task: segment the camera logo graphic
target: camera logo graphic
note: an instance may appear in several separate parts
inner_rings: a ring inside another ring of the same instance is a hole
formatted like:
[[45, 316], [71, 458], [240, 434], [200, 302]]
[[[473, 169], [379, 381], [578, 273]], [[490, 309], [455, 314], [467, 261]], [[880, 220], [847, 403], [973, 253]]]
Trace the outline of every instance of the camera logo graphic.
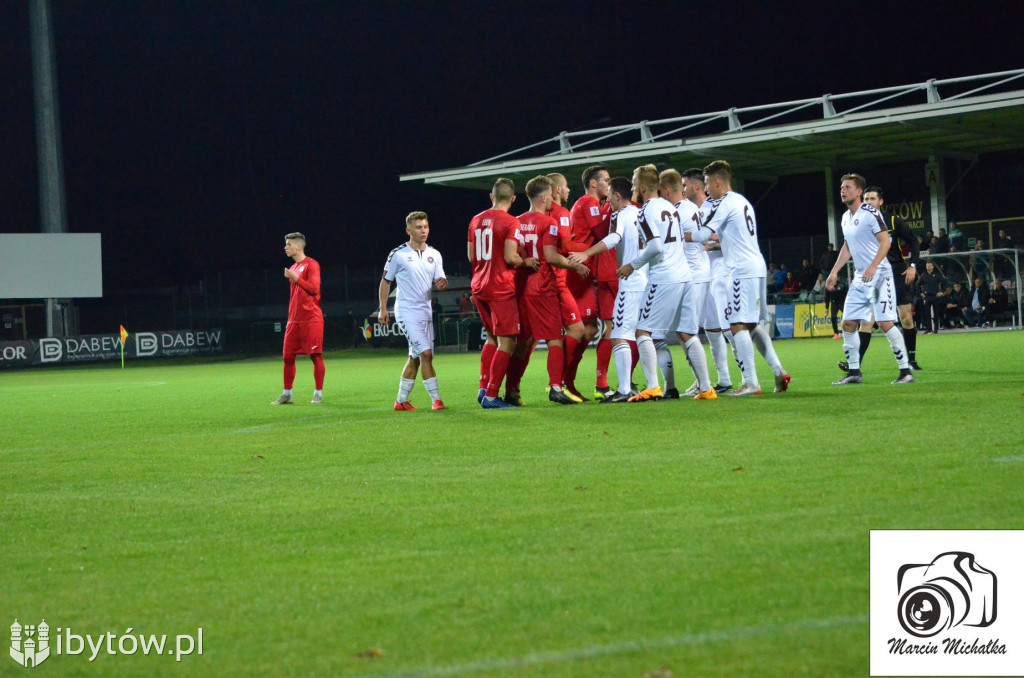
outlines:
[[996, 575], [976, 562], [973, 554], [962, 552], [947, 552], [936, 556], [930, 564], [906, 564], [898, 570], [898, 617], [903, 629], [912, 635], [923, 638], [931, 637], [947, 629], [961, 625], [986, 628], [996, 620]]

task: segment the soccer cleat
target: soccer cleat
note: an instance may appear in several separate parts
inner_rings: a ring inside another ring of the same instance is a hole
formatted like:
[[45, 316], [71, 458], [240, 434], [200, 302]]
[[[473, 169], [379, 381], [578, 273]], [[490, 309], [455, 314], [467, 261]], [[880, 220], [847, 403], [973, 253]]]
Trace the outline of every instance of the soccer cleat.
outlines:
[[914, 383], [915, 380], [913, 374], [908, 371], [906, 374], [902, 374], [895, 380], [890, 383], [896, 385]]
[[602, 388], [596, 387], [594, 395], [595, 400], [600, 401], [610, 396], [616, 392], [616, 390], [609, 387]]
[[847, 376], [840, 380], [832, 382], [833, 385], [840, 385], [857, 384], [862, 383], [863, 379], [861, 374], [848, 374]]
[[499, 409], [512, 408], [513, 406], [496, 397], [489, 397], [485, 396], [482, 400], [481, 405], [483, 409]]
[[602, 404], [615, 403], [624, 403], [629, 401], [630, 397], [629, 395], [620, 393], [616, 391], [610, 396], [601, 401]]
[[849, 373], [849, 365], [847, 361], [839, 361], [838, 363], [837, 361], [837, 366], [841, 371]]
[[[581, 396], [577, 396], [573, 391], [571, 391], [567, 388], [564, 382], [561, 387], [563, 393], [574, 402], [581, 403], [585, 400]], [[549, 393], [551, 389], [550, 385], [546, 388]]]
[[791, 382], [791, 376], [787, 373], [775, 376], [775, 386], [774, 393], [781, 393], [787, 391], [789, 383]]
[[910, 361], [909, 365], [911, 370], [918, 371], [922, 370], [922, 369], [916, 361]]
[[520, 394], [517, 390], [517, 392], [507, 392], [502, 400], [509, 405], [516, 407], [526, 406], [522, 399]]
[[573, 384], [563, 384], [562, 387], [564, 392], [568, 394], [570, 398], [574, 399], [578, 399], [580, 403], [590, 400], [583, 396]]
[[714, 387], [716, 392], [720, 395], [725, 393], [733, 389], [732, 384], [719, 384]]
[[718, 399], [718, 395], [713, 387], [707, 390], [699, 393], [692, 398], [695, 400], [711, 400]]
[[321, 404], [322, 402], [322, 395], [318, 394], [314, 394], [314, 395], [311, 401], [311, 404]]
[[272, 405], [277, 405], [292, 404], [293, 401], [291, 395], [282, 395], [276, 400], [269, 404]]
[[578, 403], [569, 397], [566, 393], [560, 390], [550, 389], [548, 396], [549, 401], [564, 405], [573, 405]]
[[731, 397], [740, 397], [754, 395], [762, 395], [762, 391], [759, 386], [750, 385], [745, 383], [741, 387], [728, 395]]
[[665, 389], [664, 396], [665, 399], [679, 399], [680, 395], [679, 390], [675, 388]]
[[441, 399], [433, 400], [432, 406], [431, 410], [443, 410], [447, 409]]
[[692, 397], [700, 393], [699, 382], [695, 381], [682, 395], [686, 397]]
[[400, 403], [401, 402], [396, 401], [394, 407], [394, 411], [417, 411], [417, 409], [408, 401]]
[[840, 339], [840, 335], [839, 333], [835, 333], [833, 337], [834, 340], [839, 339]]
[[642, 390], [636, 395], [629, 398], [627, 402], [649, 402], [659, 400], [663, 398], [663, 394], [662, 389], [660, 387], [649, 388]]
[[480, 388], [478, 391], [477, 399], [478, 403], [482, 403], [486, 393], [486, 388]]

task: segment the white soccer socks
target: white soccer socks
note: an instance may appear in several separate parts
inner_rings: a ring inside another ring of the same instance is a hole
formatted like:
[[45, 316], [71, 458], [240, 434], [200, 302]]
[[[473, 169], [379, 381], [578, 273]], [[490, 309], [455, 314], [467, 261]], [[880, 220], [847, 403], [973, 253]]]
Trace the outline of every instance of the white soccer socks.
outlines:
[[403, 378], [400, 379], [400, 386], [397, 398], [397, 403], [406, 403], [415, 383], [415, 380]]
[[702, 345], [698, 336], [692, 336], [684, 345], [687, 358], [698, 382], [699, 388], [702, 393], [712, 388], [710, 381], [706, 356]]
[[658, 366], [665, 380], [665, 389], [667, 390], [675, 388], [674, 373], [674, 368], [671, 353], [668, 344], [666, 340], [660, 340], [655, 342], [655, 347], [657, 355]]
[[705, 331], [711, 348], [712, 359], [717, 373], [717, 381], [718, 385], [728, 386], [732, 384], [731, 377], [729, 373], [729, 363], [728, 358], [729, 350], [724, 331]]
[[637, 341], [640, 363], [646, 380], [647, 388], [652, 389], [660, 387], [658, 376], [658, 364], [656, 351], [652, 338], [648, 335], [638, 335]]
[[894, 324], [885, 334], [895, 357], [901, 370], [909, 369], [909, 359], [903, 334], [900, 327]]
[[771, 367], [774, 375], [778, 376], [785, 373], [780, 361], [774, 349], [772, 341], [767, 331], [762, 326], [758, 325], [751, 331], [751, 336], [753, 343]]
[[618, 393], [626, 395], [630, 393], [631, 387], [632, 357], [631, 349], [628, 343], [617, 343], [612, 346], [613, 359], [615, 364], [618, 383]]
[[860, 370], [860, 336], [856, 329], [852, 332], [843, 331], [843, 348], [847, 359], [847, 363], [850, 370]]
[[436, 376], [429, 379], [425, 379], [423, 383], [430, 396], [432, 402], [440, 399], [437, 377]]
[[750, 331], [745, 330], [732, 334], [732, 343], [734, 352], [743, 377], [743, 383], [749, 386], [755, 387], [759, 387], [759, 382], [756, 372], [756, 366], [754, 360], [754, 347]]

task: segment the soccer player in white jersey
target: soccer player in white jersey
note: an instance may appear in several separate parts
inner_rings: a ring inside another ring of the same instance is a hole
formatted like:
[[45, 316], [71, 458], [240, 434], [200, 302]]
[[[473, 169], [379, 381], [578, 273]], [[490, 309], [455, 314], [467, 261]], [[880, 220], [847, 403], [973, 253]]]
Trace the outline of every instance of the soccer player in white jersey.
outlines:
[[628, 402], [642, 402], [660, 399], [663, 395], [658, 379], [657, 357], [652, 335], [658, 333], [677, 332], [686, 349], [693, 371], [704, 388], [696, 399], [716, 399], [717, 395], [711, 386], [707, 373], [706, 357], [698, 340], [694, 341], [697, 330], [696, 308], [692, 300], [692, 274], [686, 259], [680, 221], [693, 219], [697, 207], [684, 201], [682, 210], [658, 195], [659, 175], [654, 164], [636, 168], [632, 180], [633, 192], [644, 202], [638, 217], [639, 234], [645, 240], [645, 247], [637, 258], [619, 268], [619, 277], [627, 280], [637, 268], [649, 263], [649, 273], [636, 330], [640, 362], [647, 384], [644, 390], [630, 398]]
[[[775, 352], [769, 335], [759, 323], [763, 319], [767, 320], [766, 291], [766, 266], [758, 246], [756, 219], [753, 207], [742, 195], [731, 190], [731, 167], [726, 161], [720, 160], [711, 163], [704, 168], [704, 183], [710, 199], [711, 207], [705, 226], [718, 237], [729, 272], [729, 303], [724, 312], [725, 319], [731, 328], [733, 348], [744, 379], [743, 385], [730, 396], [761, 395], [761, 391], [754, 361], [754, 345], [773, 369], [776, 393], [786, 391], [791, 378], [784, 370]], [[707, 231], [703, 229], [693, 234], [686, 234], [686, 239], [700, 242], [708, 237]]]
[[394, 408], [398, 411], [416, 410], [408, 400], [417, 374], [422, 367], [423, 382], [431, 398], [433, 411], [446, 409], [439, 395], [437, 379], [432, 360], [434, 334], [432, 320], [431, 290], [435, 285], [440, 292], [448, 287], [440, 253], [425, 243], [429, 234], [429, 224], [426, 212], [416, 211], [406, 216], [406, 231], [410, 238], [408, 242], [396, 248], [389, 254], [379, 288], [379, 321], [385, 325], [390, 321], [390, 315], [387, 309], [387, 301], [393, 281], [398, 284], [395, 306], [395, 318], [404, 330], [409, 346], [409, 358], [402, 372], [398, 395]]
[[[703, 245], [688, 240], [683, 243], [686, 260], [693, 275], [691, 296], [694, 309], [692, 322], [682, 323], [678, 329], [682, 336], [696, 336], [695, 346], [702, 351], [698, 334], [709, 291], [711, 276], [709, 259]], [[669, 169], [662, 172], [659, 178], [659, 194], [674, 204], [682, 217], [684, 213], [692, 214], [690, 218], [680, 220], [682, 234], [695, 232], [702, 225], [698, 204], [687, 199], [683, 192], [684, 179], [675, 169]], [[674, 389], [674, 383], [669, 383], [673, 370], [668, 342], [654, 335], [660, 369], [666, 378], [666, 398], [672, 390], [678, 395], [678, 391]], [[694, 397], [703, 391], [699, 379], [683, 394], [689, 397]]]
[[858, 323], [869, 319], [873, 311], [876, 321], [888, 340], [900, 370], [898, 378], [892, 384], [905, 384], [914, 382], [902, 332], [893, 324], [898, 318], [895, 286], [891, 266], [886, 257], [891, 241], [884, 218], [876, 208], [862, 201], [866, 182], [862, 176], [853, 173], [842, 176], [840, 191], [841, 200], [849, 209], [842, 216], [842, 228], [845, 240], [835, 264], [826, 281], [826, 288], [831, 291], [836, 288], [839, 272], [852, 257], [855, 270], [844, 307], [842, 331], [849, 370], [846, 377], [832, 384], [839, 385], [861, 383]]
[[[610, 337], [612, 353], [617, 373], [617, 390], [599, 401], [603, 403], [627, 402], [630, 396], [632, 368], [632, 350], [629, 342], [636, 342], [636, 327], [641, 302], [648, 280], [648, 267], [644, 265], [637, 269], [627, 278], [620, 281], [614, 305]], [[590, 258], [610, 250], [615, 249], [618, 267], [638, 259], [645, 244], [640, 236], [638, 224], [639, 209], [632, 204], [633, 192], [630, 180], [622, 176], [611, 179], [609, 191], [609, 201], [614, 211], [611, 217], [608, 235], [583, 252], [572, 252], [568, 257], [570, 262], [586, 263]]]
[[[729, 327], [723, 316], [727, 300], [728, 270], [725, 265], [720, 242], [715, 240], [705, 242], [703, 246], [708, 258], [710, 273], [710, 282], [701, 319], [701, 325], [707, 337], [717, 375], [716, 393], [722, 394], [732, 390], [732, 379], [729, 371], [730, 351], [725, 329]], [[697, 205], [699, 217], [702, 225], [706, 222], [711, 210], [711, 204], [706, 195], [702, 168], [689, 168], [682, 175], [682, 196]], [[696, 382], [686, 394], [695, 396], [698, 386]], [[688, 247], [701, 245], [688, 242]]]

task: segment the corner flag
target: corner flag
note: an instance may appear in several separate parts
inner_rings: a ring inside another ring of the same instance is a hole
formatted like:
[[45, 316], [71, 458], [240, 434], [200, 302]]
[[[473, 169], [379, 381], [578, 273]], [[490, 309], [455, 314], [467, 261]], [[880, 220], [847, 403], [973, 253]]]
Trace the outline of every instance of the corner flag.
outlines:
[[120, 325], [121, 352], [121, 365], [124, 370], [124, 349], [125, 341], [129, 336], [128, 332], [123, 325]]

